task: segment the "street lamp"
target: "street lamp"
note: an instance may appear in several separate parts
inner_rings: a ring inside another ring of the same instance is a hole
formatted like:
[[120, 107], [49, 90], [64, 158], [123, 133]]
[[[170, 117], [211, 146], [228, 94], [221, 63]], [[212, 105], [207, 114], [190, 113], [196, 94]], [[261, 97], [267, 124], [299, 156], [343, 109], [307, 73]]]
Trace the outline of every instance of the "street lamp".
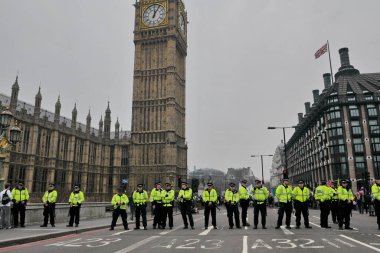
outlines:
[[263, 170], [264, 172], [263, 161], [263, 156], [273, 157], [272, 156], [274, 155], [251, 155], [251, 157], [261, 157], [262, 174], [262, 184], [264, 184], [264, 174]]
[[284, 147], [285, 163], [285, 170], [283, 172], [287, 177], [288, 173], [287, 156], [287, 152], [286, 141], [285, 129], [289, 129], [296, 128], [295, 126], [287, 127], [272, 127], [274, 126], [266, 128], [269, 130], [282, 129], [283, 131]]
[[[9, 157], [9, 152], [12, 145], [14, 145], [20, 141], [21, 137], [21, 131], [19, 127], [18, 128], [17, 123], [13, 126], [11, 126], [11, 122], [13, 118], [14, 118], [12, 113], [8, 110], [5, 110], [0, 113], [0, 187], [2, 190], [4, 181], [3, 174], [4, 176], [3, 167], [3, 163], [5, 159]], [[9, 138], [8, 135], [8, 128], [9, 130]]]

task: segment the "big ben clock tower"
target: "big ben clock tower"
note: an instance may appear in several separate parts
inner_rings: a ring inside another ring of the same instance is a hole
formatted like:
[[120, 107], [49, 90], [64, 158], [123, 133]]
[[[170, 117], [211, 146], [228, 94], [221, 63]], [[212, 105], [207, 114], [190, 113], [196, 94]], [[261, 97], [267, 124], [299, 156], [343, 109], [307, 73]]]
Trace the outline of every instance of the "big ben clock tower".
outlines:
[[187, 39], [187, 14], [182, 0], [141, 0], [136, 2], [134, 41], [135, 45], [135, 57], [133, 90], [132, 123], [130, 158], [130, 175], [129, 186], [133, 188], [139, 183], [143, 183], [150, 189], [156, 181], [169, 182], [176, 185], [179, 177], [186, 178], [187, 172], [187, 146], [185, 136], [185, 102]]

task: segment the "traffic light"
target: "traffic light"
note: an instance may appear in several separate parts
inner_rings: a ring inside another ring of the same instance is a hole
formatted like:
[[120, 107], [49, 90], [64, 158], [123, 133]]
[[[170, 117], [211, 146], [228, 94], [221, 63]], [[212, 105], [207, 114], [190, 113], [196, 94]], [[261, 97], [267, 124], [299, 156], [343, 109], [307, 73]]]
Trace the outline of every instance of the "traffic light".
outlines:
[[181, 176], [178, 176], [178, 187], [181, 188], [182, 182]]

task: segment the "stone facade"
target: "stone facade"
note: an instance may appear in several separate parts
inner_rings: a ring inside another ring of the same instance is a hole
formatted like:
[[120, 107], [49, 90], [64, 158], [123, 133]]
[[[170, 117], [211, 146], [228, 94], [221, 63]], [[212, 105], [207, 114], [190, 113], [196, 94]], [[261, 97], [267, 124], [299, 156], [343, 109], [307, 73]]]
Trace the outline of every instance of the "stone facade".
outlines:
[[[187, 176], [187, 145], [185, 137], [185, 94], [186, 72], [187, 40], [186, 30], [187, 22], [187, 14], [181, 0], [141, 0], [136, 2], [134, 41], [135, 41], [135, 59], [133, 93], [131, 142], [130, 177], [131, 186], [141, 182], [148, 187], [153, 187], [156, 181], [169, 181], [175, 186], [180, 175], [183, 181]], [[153, 14], [148, 11], [152, 10]]]

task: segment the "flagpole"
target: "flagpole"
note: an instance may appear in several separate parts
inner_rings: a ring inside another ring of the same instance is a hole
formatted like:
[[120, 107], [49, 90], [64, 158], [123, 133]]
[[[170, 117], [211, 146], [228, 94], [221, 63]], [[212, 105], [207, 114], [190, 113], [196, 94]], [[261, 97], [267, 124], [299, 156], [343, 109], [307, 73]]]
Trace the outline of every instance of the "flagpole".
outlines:
[[327, 39], [327, 43], [329, 58], [330, 67], [331, 79], [331, 85], [333, 85], [334, 81], [334, 79], [332, 69], [331, 59], [330, 50], [329, 42]]

